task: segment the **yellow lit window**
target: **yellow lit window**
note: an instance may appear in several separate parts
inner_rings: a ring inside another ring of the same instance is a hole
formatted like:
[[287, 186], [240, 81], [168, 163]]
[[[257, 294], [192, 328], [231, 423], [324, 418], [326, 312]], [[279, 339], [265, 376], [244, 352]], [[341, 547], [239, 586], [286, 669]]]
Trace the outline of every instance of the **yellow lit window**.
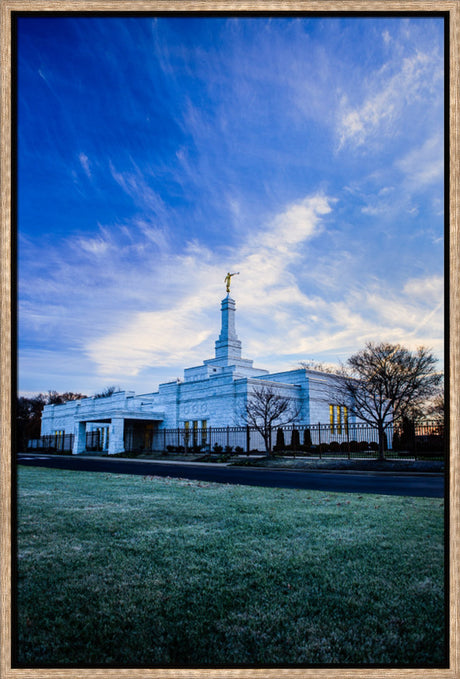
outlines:
[[333, 432], [334, 430], [334, 409], [333, 405], [330, 405], [329, 407], [330, 425], [330, 431]]
[[337, 418], [336, 416], [337, 426], [337, 430], [340, 435], [342, 431], [341, 408], [341, 407], [339, 404], [337, 407], [336, 405], [336, 410]]

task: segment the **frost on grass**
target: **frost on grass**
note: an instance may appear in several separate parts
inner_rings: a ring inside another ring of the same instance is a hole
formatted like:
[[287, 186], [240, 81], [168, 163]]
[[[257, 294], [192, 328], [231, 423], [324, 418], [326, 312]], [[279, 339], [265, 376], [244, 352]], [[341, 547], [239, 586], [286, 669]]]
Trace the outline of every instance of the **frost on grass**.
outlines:
[[443, 661], [444, 619], [443, 582], [443, 508], [439, 500], [299, 491], [213, 484], [174, 478], [113, 476], [28, 468], [19, 470], [18, 532], [19, 558], [18, 563], [19, 648], [23, 662], [147, 664], [195, 666], [215, 664], [365, 663], [425, 664], [435, 666]]

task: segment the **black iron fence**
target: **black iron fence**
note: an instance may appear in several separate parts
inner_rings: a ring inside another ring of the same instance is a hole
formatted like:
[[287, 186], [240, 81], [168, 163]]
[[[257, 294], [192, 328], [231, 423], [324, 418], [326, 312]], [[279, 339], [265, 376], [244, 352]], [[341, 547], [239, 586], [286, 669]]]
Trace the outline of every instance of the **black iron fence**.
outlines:
[[29, 440], [27, 450], [39, 450], [43, 452], [68, 453], [72, 452], [74, 441], [74, 434], [61, 434], [48, 435], [42, 436], [38, 439]]
[[[38, 439], [29, 440], [27, 450], [40, 450], [41, 452], [56, 453], [72, 453], [74, 442], [74, 434], [70, 434], [58, 433], [59, 434], [46, 435], [42, 436]], [[99, 431], [86, 432], [86, 451], [103, 451], [103, 439]]]
[[[287, 455], [299, 454], [315, 456], [339, 457], [377, 457], [379, 448], [379, 436], [377, 428], [364, 424], [333, 425], [319, 423], [314, 425], [304, 426], [286, 426], [272, 429], [271, 442], [273, 450], [276, 454]], [[250, 454], [265, 451], [265, 441], [260, 431], [252, 427], [233, 427], [227, 426], [190, 429], [166, 429], [155, 431], [152, 442], [152, 449], [159, 452], [182, 453]], [[434, 457], [443, 458], [445, 447], [443, 426], [436, 423], [413, 424], [409, 426], [391, 425], [385, 429], [384, 446], [387, 457]]]
[[[377, 428], [364, 424], [333, 425], [319, 423], [311, 426], [286, 426], [272, 429], [271, 442], [274, 453], [281, 455], [300, 455], [316, 457], [361, 457], [374, 458], [378, 456], [379, 440]], [[265, 449], [264, 439], [260, 431], [252, 427], [211, 427], [188, 429], [180, 428], [159, 429], [153, 432], [151, 447], [149, 451], [144, 448], [135, 449], [132, 444], [132, 437], [125, 437], [125, 450], [132, 453], [149, 452], [192, 454], [205, 453], [224, 454], [250, 454], [263, 453]], [[398, 424], [386, 427], [384, 441], [386, 457], [444, 458], [445, 450], [444, 426], [434, 422]], [[28, 450], [62, 453], [72, 452], [75, 435], [60, 433], [29, 441]], [[99, 431], [86, 433], [86, 449], [90, 451], [103, 452], [104, 441]]]

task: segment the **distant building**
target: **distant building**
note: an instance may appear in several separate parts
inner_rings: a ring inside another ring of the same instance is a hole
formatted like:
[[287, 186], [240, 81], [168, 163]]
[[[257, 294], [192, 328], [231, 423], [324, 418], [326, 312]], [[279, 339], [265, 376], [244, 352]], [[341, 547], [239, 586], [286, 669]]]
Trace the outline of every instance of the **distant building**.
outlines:
[[73, 454], [83, 453], [86, 448], [87, 432], [98, 430], [103, 449], [113, 454], [134, 448], [150, 449], [159, 431], [167, 429], [204, 430], [210, 427], [238, 426], [244, 424], [243, 415], [247, 401], [256, 386], [269, 385], [282, 395], [290, 397], [298, 414], [295, 423], [300, 426], [323, 422], [339, 428], [348, 425], [348, 408], [333, 403], [334, 386], [339, 378], [334, 375], [303, 368], [275, 373], [253, 367], [253, 361], [242, 357], [242, 346], [235, 329], [236, 302], [228, 295], [221, 301], [221, 332], [215, 344], [215, 357], [204, 361], [202, 365], [184, 369], [184, 380], [160, 384], [157, 392], [138, 395], [129, 391], [115, 393], [107, 397], [93, 397], [58, 405], [45, 405], [42, 416], [41, 436], [74, 434]]

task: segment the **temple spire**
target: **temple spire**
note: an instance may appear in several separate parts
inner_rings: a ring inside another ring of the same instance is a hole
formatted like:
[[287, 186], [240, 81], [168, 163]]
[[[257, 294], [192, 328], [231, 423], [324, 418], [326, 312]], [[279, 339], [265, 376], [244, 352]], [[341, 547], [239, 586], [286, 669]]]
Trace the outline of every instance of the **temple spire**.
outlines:
[[237, 336], [235, 326], [235, 315], [236, 305], [234, 300], [228, 295], [221, 301], [221, 314], [222, 318], [221, 331], [218, 339], [215, 344], [215, 355], [216, 359], [224, 359], [230, 362], [233, 359], [237, 359], [241, 358], [241, 342]]

